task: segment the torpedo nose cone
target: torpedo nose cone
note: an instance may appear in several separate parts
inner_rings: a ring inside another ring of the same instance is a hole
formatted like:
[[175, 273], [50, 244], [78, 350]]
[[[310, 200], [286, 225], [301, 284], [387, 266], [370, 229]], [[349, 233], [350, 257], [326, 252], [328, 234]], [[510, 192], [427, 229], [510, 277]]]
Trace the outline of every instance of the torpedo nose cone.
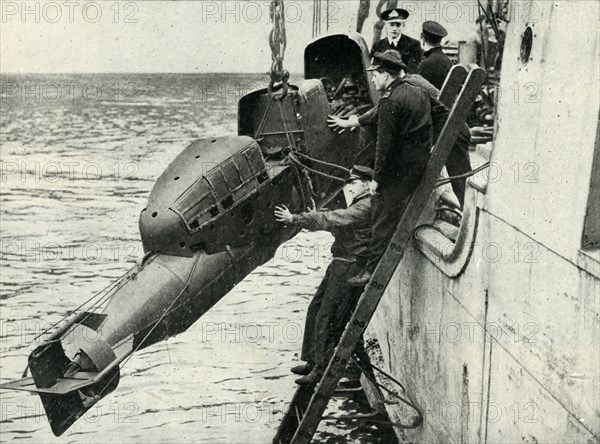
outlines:
[[177, 214], [166, 205], [157, 202], [150, 203], [148, 207], [141, 212], [139, 223], [140, 231], [145, 252], [146, 251], [156, 251], [168, 254], [182, 256], [192, 256], [192, 250], [188, 244], [189, 236], [187, 228], [185, 224], [178, 214]]
[[168, 167], [157, 181], [151, 193], [147, 207], [140, 214], [139, 226], [144, 250], [179, 256], [191, 256], [197, 251], [210, 249], [215, 237], [218, 226], [222, 225], [220, 220], [226, 213], [230, 213], [236, 203], [256, 189], [262, 176], [266, 176], [264, 160], [257, 144], [252, 138], [241, 136], [233, 136], [198, 140], [189, 145]]

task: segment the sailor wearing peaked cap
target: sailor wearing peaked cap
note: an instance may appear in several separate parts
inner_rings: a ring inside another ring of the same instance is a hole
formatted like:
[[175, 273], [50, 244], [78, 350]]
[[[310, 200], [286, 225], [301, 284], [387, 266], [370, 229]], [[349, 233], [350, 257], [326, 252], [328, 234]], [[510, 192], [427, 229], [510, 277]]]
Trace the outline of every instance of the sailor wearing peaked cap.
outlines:
[[391, 9], [384, 11], [381, 15], [381, 19], [387, 22], [398, 21], [406, 20], [409, 16], [409, 12], [407, 10], [400, 8], [394, 8], [396, 9]]
[[330, 249], [333, 259], [326, 271], [323, 279], [308, 308], [304, 332], [301, 358], [307, 364], [294, 367], [291, 372], [304, 376], [295, 381], [299, 384], [309, 384], [318, 382], [323, 374], [347, 323], [350, 319], [362, 292], [361, 288], [350, 287], [345, 281], [352, 276], [354, 268], [360, 268], [365, 265], [354, 266], [357, 260], [366, 256], [368, 246], [372, 238], [371, 215], [371, 203], [372, 197], [369, 192], [369, 182], [374, 176], [373, 169], [356, 164], [351, 170], [344, 189], [344, 194], [352, 199], [348, 207], [334, 210], [315, 211], [293, 214], [284, 206], [278, 206], [275, 211], [275, 219], [282, 223], [294, 225], [299, 228], [330, 231], [336, 239]]
[[407, 67], [402, 60], [402, 59], [398, 51], [394, 50], [387, 50], [382, 53], [378, 52], [374, 54], [371, 65], [366, 71], [386, 70], [390, 70], [399, 72], [401, 69], [406, 71]]
[[424, 58], [418, 68], [418, 73], [438, 89], [441, 89], [449, 72], [453, 65], [450, 59], [443, 53], [441, 45], [441, 40], [448, 35], [447, 30], [439, 23], [432, 21], [427, 21], [422, 24], [421, 43], [422, 48], [424, 51]]
[[347, 180], [347, 182], [351, 182], [355, 180], [360, 180], [369, 181], [373, 180], [374, 173], [372, 169], [368, 167], [359, 165], [354, 165], [350, 171], [350, 175]]
[[427, 38], [429, 42], [438, 43], [442, 40], [441, 39], [447, 36], [448, 34], [447, 30], [440, 24], [434, 21], [425, 21], [422, 26], [422, 30], [423, 36]]
[[372, 80], [376, 89], [384, 93], [378, 104], [375, 117], [377, 122], [377, 138], [375, 151], [374, 178], [370, 185], [371, 192], [374, 196], [372, 207], [373, 238], [369, 246], [365, 268], [347, 281], [350, 285], [363, 286], [368, 283], [392, 236], [411, 196], [425, 172], [432, 142], [432, 130], [431, 99], [423, 89], [405, 80], [404, 61], [396, 50], [375, 53], [372, 66], [368, 69], [372, 72]]
[[381, 15], [381, 19], [384, 20], [387, 33], [387, 37], [375, 43], [372, 48], [371, 54], [372, 56], [377, 52], [384, 52], [389, 49], [393, 49], [398, 51], [405, 62], [409, 73], [415, 73], [421, 61], [422, 55], [421, 47], [418, 41], [402, 33], [409, 15], [407, 10], [399, 8], [385, 10]]

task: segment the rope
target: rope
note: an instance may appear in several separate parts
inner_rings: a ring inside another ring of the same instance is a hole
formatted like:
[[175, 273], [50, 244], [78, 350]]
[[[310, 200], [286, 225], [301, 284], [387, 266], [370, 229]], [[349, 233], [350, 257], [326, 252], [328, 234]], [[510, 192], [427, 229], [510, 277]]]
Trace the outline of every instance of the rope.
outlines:
[[[100, 306], [103, 303], [117, 291], [125, 285], [125, 281], [121, 282], [123, 279], [130, 271], [129, 269], [115, 281], [108, 285], [81, 304], [75, 309], [66, 315], [65, 315], [55, 323], [39, 334], [31, 341], [34, 342], [64, 321], [76, 313], [95, 298], [100, 296], [103, 292], [107, 291], [104, 296], [100, 297], [98, 301], [91, 305], [87, 312], [86, 316], [76, 322], [80, 324], [84, 323]], [[22, 378], [27, 377], [29, 367], [28, 363], [22, 374]], [[120, 287], [116, 288], [117, 283], [120, 283]]]
[[324, 165], [329, 167], [336, 168], [342, 171], [347, 174], [350, 174], [350, 170], [340, 165], [323, 161], [309, 156], [305, 154], [298, 152], [293, 153], [313, 162]]
[[297, 151], [297, 149], [293, 133], [292, 133], [288, 127], [285, 114], [284, 112], [283, 105], [282, 101], [281, 100], [277, 103], [279, 103], [279, 107], [283, 125], [287, 140], [291, 150], [293, 151]]
[[[201, 254], [198, 255], [191, 270], [186, 283], [179, 293], [149, 331], [140, 342], [136, 348], [127, 356], [120, 367], [120, 370], [123, 370], [125, 366], [132, 357], [134, 353], [138, 351], [146, 340], [152, 333], [164, 318], [167, 316], [174, 305], [182, 295], [189, 287], [190, 283], [198, 264]], [[109, 386], [112, 381], [119, 373], [115, 373], [109, 380], [99, 394], [98, 397], [101, 397], [104, 392]]]
[[[382, 389], [405, 404], [414, 409], [417, 413], [421, 420], [411, 425], [404, 425], [399, 423], [395, 423], [394, 425], [405, 429], [412, 429], [418, 427], [422, 422], [422, 414], [418, 407], [408, 400], [399, 395], [395, 392], [389, 389], [378, 382], [361, 366], [360, 360], [354, 356], [351, 358], [357, 366], [368, 380], [381, 389]], [[399, 385], [404, 389], [402, 385], [396, 380], [371, 364], [367, 363], [370, 367], [379, 371], [388, 377]]]
[[[112, 285], [114, 285], [104, 296], [100, 298], [93, 304], [87, 309], [87, 314], [77, 323], [82, 324], [93, 314], [110, 298], [117, 292], [126, 285], [129, 280], [123, 279], [128, 274], [132, 272], [131, 268], [114, 282], [107, 287], [108, 288]], [[155, 253], [149, 252], [144, 255], [141, 263], [138, 267], [137, 271], [134, 276], [141, 271], [148, 262], [149, 258], [153, 256]], [[101, 292], [97, 293], [100, 294]]]
[[321, 0], [313, 0], [313, 20], [312, 27], [313, 25], [312, 34], [313, 39], [317, 37], [321, 34], [321, 11], [322, 7]]
[[[108, 296], [114, 294], [114, 288], [110, 287], [116, 286], [130, 271], [129, 269], [115, 281], [111, 283], [85, 301], [72, 311], [66, 315], [42, 332], [35, 337], [32, 342], [33, 342], [47, 333], [52, 329], [72, 315], [80, 310], [86, 305], [106, 291], [108, 293], [99, 299], [104, 299]], [[99, 304], [99, 302], [95, 302], [90, 308], [91, 308]]]
[[391, 380], [395, 383], [402, 388], [403, 392], [406, 392], [404, 385], [392, 376], [387, 373], [381, 369], [377, 367], [371, 363], [367, 361], [363, 362], [371, 368], [371, 369], [375, 370], [387, 378]]
[[489, 167], [491, 162], [487, 162], [481, 166], [470, 172], [459, 175], [449, 177], [441, 180], [437, 182], [434, 188], [447, 184], [454, 180], [458, 179], [467, 178], [472, 176]]
[[276, 99], [272, 96], [260, 122], [256, 132], [254, 138], [258, 140], [261, 137], [268, 118], [270, 115], [272, 111], [273, 105]]
[[346, 182], [346, 179], [341, 178], [337, 176], [333, 176], [319, 171], [311, 168], [302, 163], [299, 159], [296, 158], [294, 154], [290, 153], [287, 157], [288, 159], [297, 165], [311, 172], [320, 176], [325, 177], [329, 179], [341, 182]]

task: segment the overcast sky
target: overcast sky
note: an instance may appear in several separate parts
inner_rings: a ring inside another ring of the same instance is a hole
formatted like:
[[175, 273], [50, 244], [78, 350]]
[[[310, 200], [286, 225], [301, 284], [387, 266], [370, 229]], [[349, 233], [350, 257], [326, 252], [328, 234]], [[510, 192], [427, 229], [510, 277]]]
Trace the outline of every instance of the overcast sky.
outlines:
[[[73, 0], [43, 1], [17, 1], [1, 0], [0, 43], [1, 47], [0, 70], [5, 73], [100, 72], [267, 72], [270, 66], [270, 51], [268, 37], [270, 29], [268, 0], [214, 1], [210, 0], [182, 1], [122, 1], [110, 0], [88, 1]], [[292, 72], [302, 72], [302, 53], [306, 44], [311, 40], [313, 0], [286, 0], [288, 46], [285, 67]], [[474, 10], [463, 2], [430, 2], [426, 9], [421, 2], [401, 2], [414, 12], [408, 23], [407, 34], [418, 37], [422, 20], [437, 20], [450, 25], [448, 29], [463, 29], [454, 17], [459, 13], [463, 23], [468, 21]], [[347, 32], [355, 29], [358, 0], [329, 0], [330, 14], [330, 31]], [[365, 26], [364, 35], [370, 45], [377, 1], [371, 0], [371, 14]], [[325, 0], [321, 0], [323, 7], [322, 30], [325, 34]]]

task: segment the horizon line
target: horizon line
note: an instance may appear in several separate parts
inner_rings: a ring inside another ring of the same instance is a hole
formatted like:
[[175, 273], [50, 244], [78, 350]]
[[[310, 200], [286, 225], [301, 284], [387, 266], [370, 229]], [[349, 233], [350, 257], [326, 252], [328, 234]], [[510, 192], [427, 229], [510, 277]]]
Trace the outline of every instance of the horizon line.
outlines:
[[[261, 74], [268, 78], [269, 73], [265, 72], [247, 71], [240, 71], [236, 72], [226, 71], [183, 71], [179, 72], [161, 71], [163, 72], [155, 71], [131, 71], [133, 72], [123, 71], [119, 72], [115, 71], [98, 71], [94, 72], [88, 71], [53, 72], [22, 72], [18, 71], [14, 72], [6, 72], [0, 71], [0, 75], [49, 75], [72, 74], [151, 74], [172, 74], [176, 75], [187, 74], [255, 74]], [[290, 72], [290, 75], [305, 75], [301, 72]]]

